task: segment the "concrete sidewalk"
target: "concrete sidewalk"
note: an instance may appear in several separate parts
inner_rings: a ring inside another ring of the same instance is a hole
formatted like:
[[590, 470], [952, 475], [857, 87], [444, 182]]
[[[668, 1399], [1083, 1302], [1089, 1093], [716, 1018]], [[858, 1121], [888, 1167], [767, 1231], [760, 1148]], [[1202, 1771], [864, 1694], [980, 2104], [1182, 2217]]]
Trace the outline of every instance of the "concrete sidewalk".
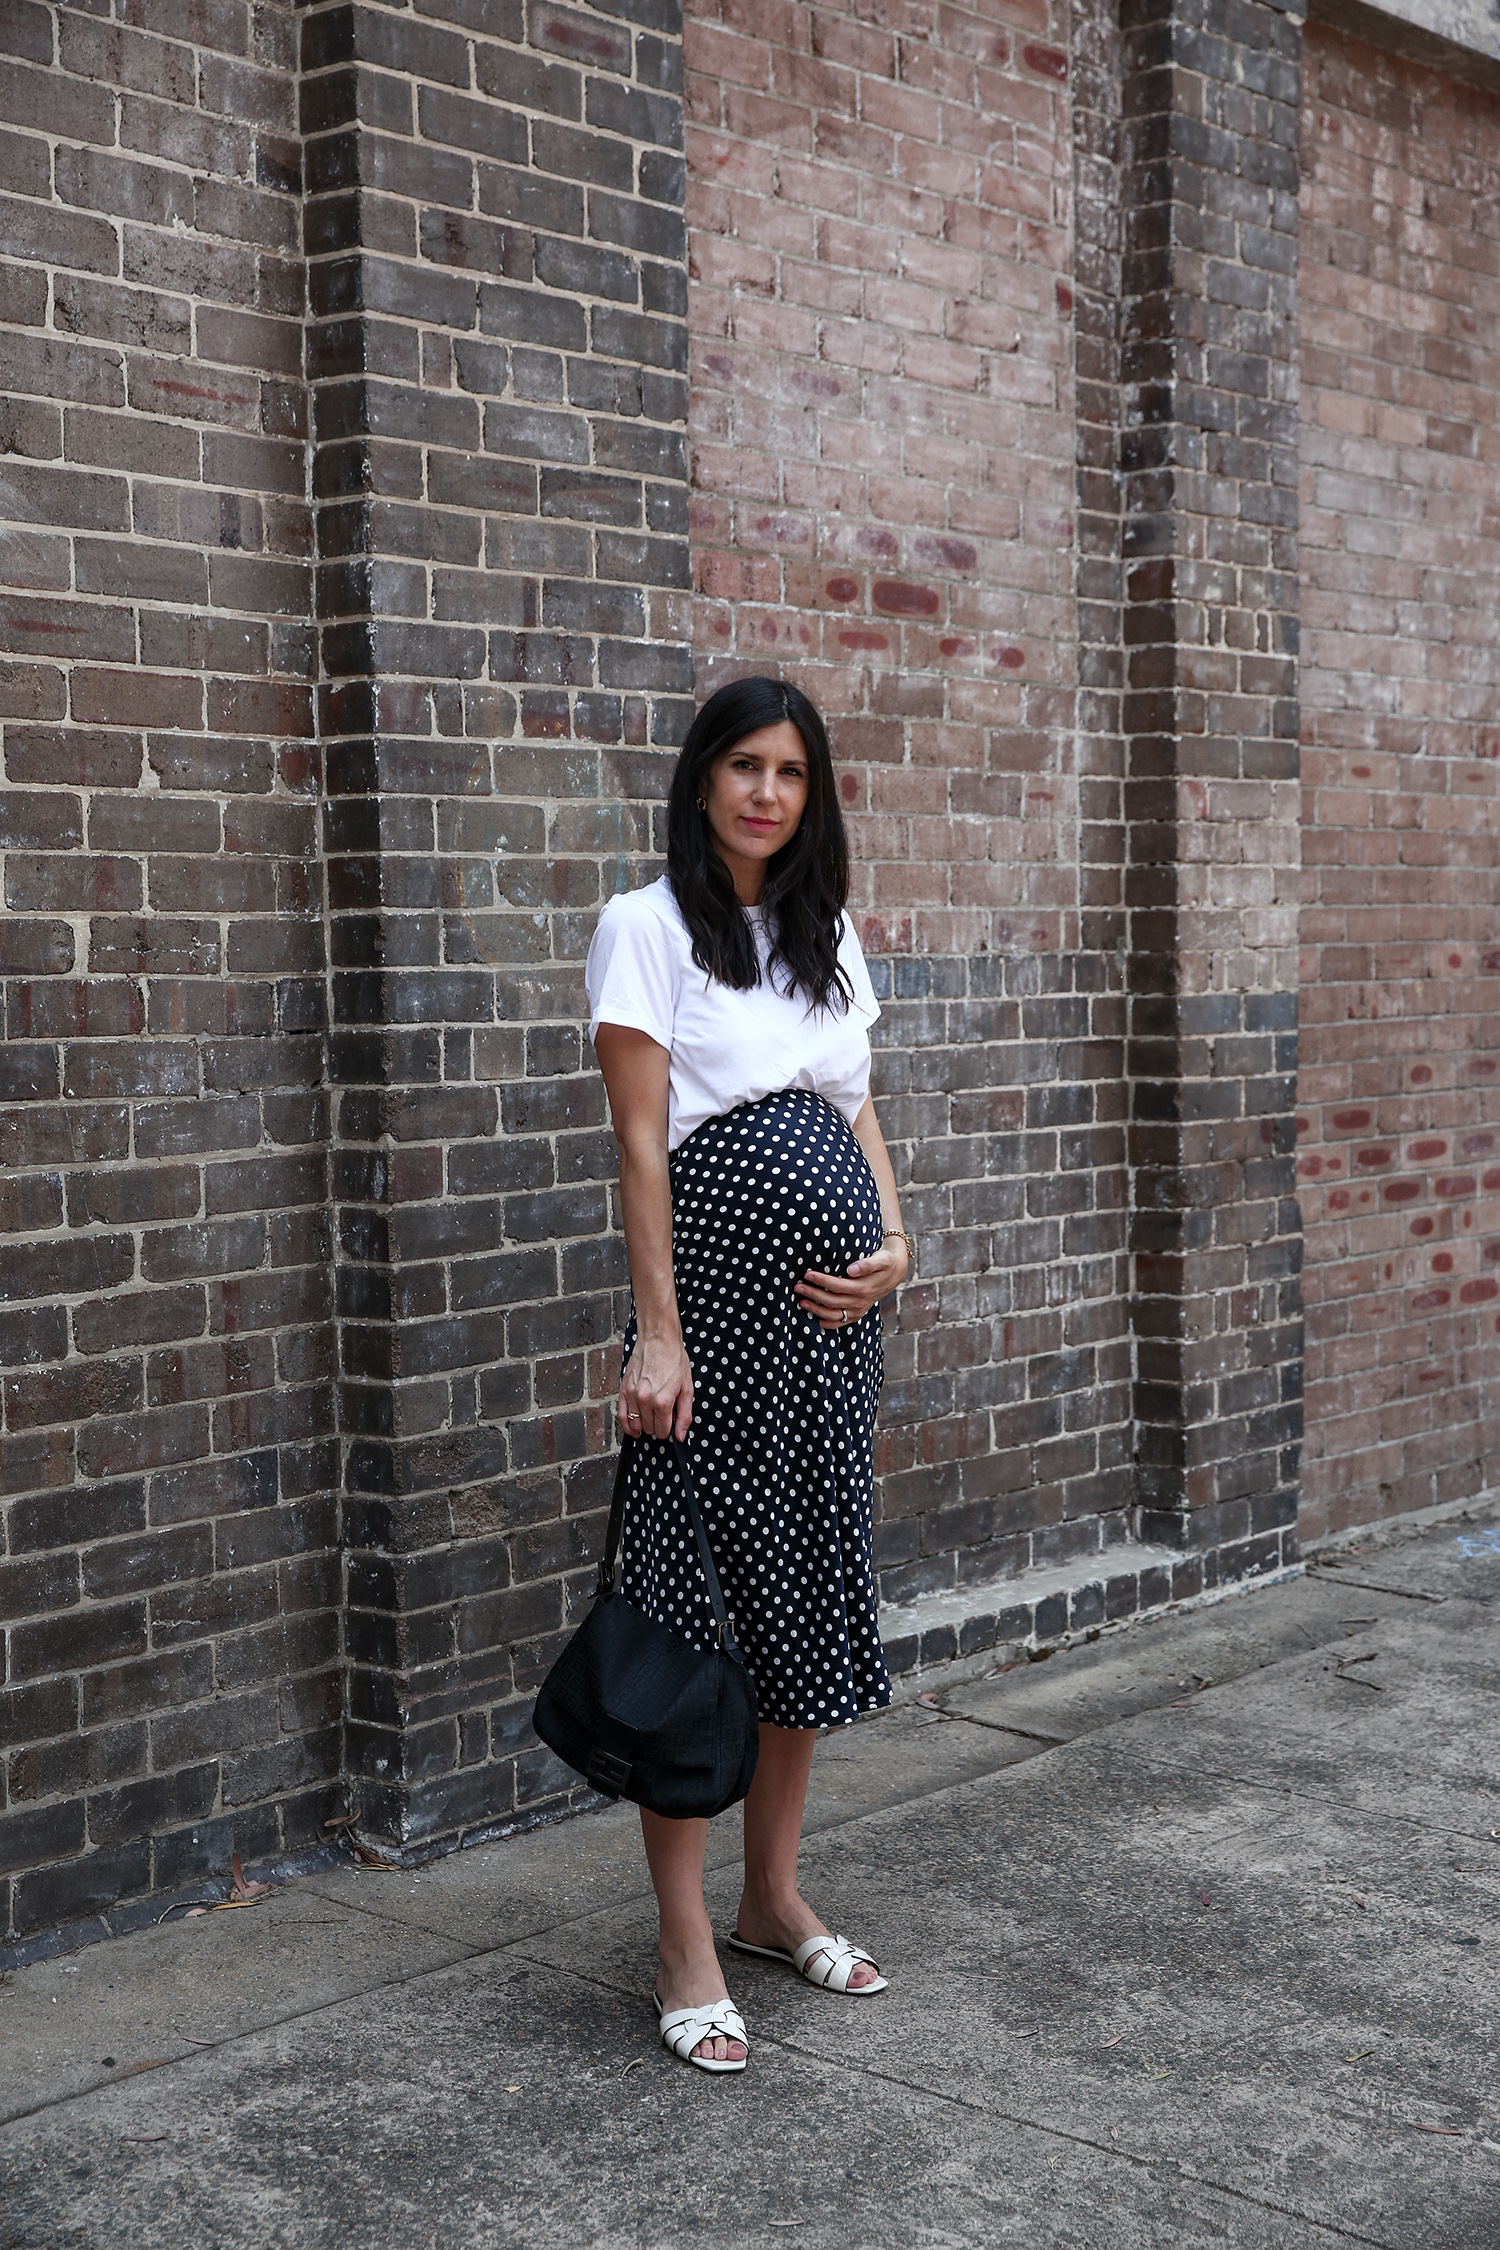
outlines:
[[[649, 2012], [654, 1926], [633, 1814], [617, 1808], [403, 1874], [349, 1870], [306, 1878], [253, 1907], [168, 1926], [17, 1972], [0, 1992], [0, 2236], [5, 2248], [338, 2245], [367, 2250], [563, 2244], [1062, 2245], [1088, 2250], [1359, 2243], [1492, 2250], [1500, 2243], [1500, 2065], [1496, 2052], [1500, 1884], [1500, 1528], [1476, 1518], [1344, 1557], [1298, 1582], [1245, 1594], [992, 1677], [937, 1685], [937, 1708], [913, 1703], [862, 1724], [819, 1750], [804, 1888], [830, 1921], [880, 1955], [893, 1989], [870, 2003], [822, 1996], [769, 1965], [728, 1964], [755, 2046], [744, 2078], [706, 2079], [662, 2053]], [[713, 1831], [711, 1903], [721, 1927], [734, 1915], [736, 1822]]]

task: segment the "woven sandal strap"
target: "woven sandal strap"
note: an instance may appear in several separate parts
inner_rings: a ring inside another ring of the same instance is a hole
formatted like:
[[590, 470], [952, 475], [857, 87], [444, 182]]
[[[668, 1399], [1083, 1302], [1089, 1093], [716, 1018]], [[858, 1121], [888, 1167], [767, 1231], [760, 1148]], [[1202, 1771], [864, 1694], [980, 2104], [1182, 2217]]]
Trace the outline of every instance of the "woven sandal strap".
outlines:
[[[842, 1993], [848, 1990], [851, 1973], [858, 1964], [867, 1964], [878, 1971], [878, 1965], [866, 1951], [850, 1944], [844, 1937], [823, 1934], [804, 1942], [793, 1954], [793, 1966], [802, 1976], [819, 1987]], [[815, 1966], [816, 1956], [821, 1952], [828, 1957]]]
[[706, 2039], [720, 2036], [749, 2045], [743, 2019], [731, 2001], [726, 1999], [715, 2003], [669, 2011], [659, 2020], [662, 2039], [679, 2058], [685, 2058]]

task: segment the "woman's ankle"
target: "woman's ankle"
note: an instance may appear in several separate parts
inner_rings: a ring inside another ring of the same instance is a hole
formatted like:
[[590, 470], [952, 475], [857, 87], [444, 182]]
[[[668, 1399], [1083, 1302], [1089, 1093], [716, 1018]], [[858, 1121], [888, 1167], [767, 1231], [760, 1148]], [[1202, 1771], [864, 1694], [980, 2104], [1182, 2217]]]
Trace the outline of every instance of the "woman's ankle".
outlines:
[[717, 1963], [717, 1951], [712, 1931], [705, 1914], [701, 1926], [662, 1928], [659, 1934], [658, 1949], [659, 1961], [664, 1974], [676, 1976]]
[[795, 1883], [760, 1886], [753, 1885], [747, 1877], [742, 1893], [739, 1908], [741, 1923], [748, 1917], [758, 1923], [777, 1926], [805, 1919], [809, 1911]]

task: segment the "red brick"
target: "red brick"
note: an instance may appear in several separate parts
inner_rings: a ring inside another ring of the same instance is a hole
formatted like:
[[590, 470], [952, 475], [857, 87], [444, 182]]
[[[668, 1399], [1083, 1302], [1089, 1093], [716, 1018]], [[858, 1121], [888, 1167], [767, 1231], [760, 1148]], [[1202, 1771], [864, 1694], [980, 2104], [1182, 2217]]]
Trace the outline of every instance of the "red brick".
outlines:
[[[1440, 77], [1387, 58], [1381, 73], [1405, 107], [1387, 132], [1378, 184], [1361, 128], [1369, 51], [1321, 26], [1308, 32], [1309, 95], [1303, 111], [1303, 300], [1321, 348], [1303, 363], [1304, 769], [1318, 782], [1304, 818], [1306, 971], [1299, 1174], [1309, 1233], [1304, 1529], [1313, 1535], [1444, 1498], [1443, 1454], [1429, 1450], [1434, 1434], [1481, 1462], [1488, 1443], [1480, 1396], [1447, 1350], [1434, 1351], [1433, 1318], [1457, 1302], [1481, 1306], [1455, 1257], [1500, 1227], [1500, 1172], [1493, 1180], [1451, 1168], [1465, 1128], [1493, 1131], [1481, 1070], [1453, 1071], [1451, 1057], [1494, 1063], [1497, 988], [1473, 980], [1474, 947], [1491, 933], [1500, 901], [1500, 856], [1487, 702], [1441, 661], [1448, 645], [1487, 649], [1500, 587], [1500, 494], [1493, 465], [1480, 473], [1491, 520], [1482, 539], [1458, 525], [1452, 495], [1476, 422], [1494, 418], [1497, 388], [1492, 369], [1468, 369], [1462, 411], [1447, 379], [1424, 391], [1425, 416], [1377, 406], [1379, 445], [1371, 446], [1372, 397], [1406, 385], [1413, 314], [1392, 304], [1373, 275], [1406, 225], [1404, 197], [1422, 198], [1434, 158], [1462, 145], [1466, 162], [1500, 169], [1500, 128]], [[1343, 1393], [1339, 1357], [1349, 1333], [1382, 1335], [1384, 1356], [1417, 1369], [1414, 1393], [1371, 1450], [1367, 1419]], [[1411, 270], [1412, 298], [1444, 323], [1452, 270], [1434, 253]], [[1454, 201], [1452, 241], [1471, 239], [1478, 209], [1466, 193]], [[1425, 456], [1420, 483], [1407, 483], [1402, 446]], [[1444, 1248], [1458, 1214], [1473, 1221], [1468, 1244]], [[1480, 283], [1471, 271], [1457, 287], [1470, 306]], [[1484, 657], [1489, 703], [1500, 677]], [[1368, 871], [1356, 894], [1346, 870]], [[1377, 1205], [1360, 1176], [1380, 1180]]]

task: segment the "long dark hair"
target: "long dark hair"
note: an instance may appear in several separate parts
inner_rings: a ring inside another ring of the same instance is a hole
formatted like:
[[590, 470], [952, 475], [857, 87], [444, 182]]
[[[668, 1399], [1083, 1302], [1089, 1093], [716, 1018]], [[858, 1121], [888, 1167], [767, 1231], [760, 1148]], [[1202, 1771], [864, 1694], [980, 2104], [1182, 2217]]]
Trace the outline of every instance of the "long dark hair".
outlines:
[[792, 684], [764, 676], [730, 681], [708, 698], [688, 730], [672, 779], [667, 816], [668, 876], [692, 941], [692, 958], [707, 975], [737, 990], [753, 989], [762, 979], [752, 928], [698, 802], [715, 763], [749, 735], [789, 720], [801, 737], [808, 765], [808, 797], [795, 835], [769, 860], [761, 903], [772, 944], [766, 969], [776, 990], [800, 990], [815, 1008], [849, 1004], [853, 990], [836, 957], [840, 924], [849, 889], [848, 849], [824, 722], [808, 697]]

